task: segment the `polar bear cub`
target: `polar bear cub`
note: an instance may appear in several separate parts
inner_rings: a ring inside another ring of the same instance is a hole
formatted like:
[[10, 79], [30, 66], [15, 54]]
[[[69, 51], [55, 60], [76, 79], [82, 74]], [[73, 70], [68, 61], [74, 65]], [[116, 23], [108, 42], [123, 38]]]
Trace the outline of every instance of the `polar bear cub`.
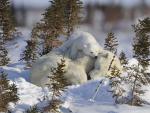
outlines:
[[[103, 76], [107, 76], [111, 75], [111, 70], [109, 70], [109, 68], [111, 61], [112, 63], [111, 68], [112, 67], [114, 67], [114, 66], [122, 72], [122, 67], [119, 59], [115, 54], [115, 58], [113, 53], [106, 50], [104, 50], [100, 53], [99, 54], [96, 61], [95, 62], [94, 71], [93, 69], [90, 73], [90, 78], [96, 80], [94, 79], [99, 79], [99, 77]], [[112, 62], [112, 60], [114, 56], [114, 61]]]
[[72, 59], [76, 59], [79, 58], [79, 54], [78, 54], [81, 50], [85, 55], [93, 57], [97, 57], [99, 52], [101, 52], [103, 50], [101, 46], [98, 43], [94, 37], [95, 36], [93, 36], [89, 33], [81, 31], [79, 32], [80, 31], [73, 33], [68, 41], [65, 42], [59, 49], [60, 52], [61, 50], [61, 53], [66, 55], [67, 56]]

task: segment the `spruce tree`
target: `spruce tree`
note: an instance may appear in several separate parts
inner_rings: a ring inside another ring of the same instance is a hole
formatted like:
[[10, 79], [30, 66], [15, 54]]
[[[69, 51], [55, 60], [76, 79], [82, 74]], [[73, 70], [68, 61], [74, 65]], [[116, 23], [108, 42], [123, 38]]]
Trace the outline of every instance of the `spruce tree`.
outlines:
[[46, 54], [52, 50], [53, 48], [58, 46], [62, 44], [58, 39], [58, 38], [60, 35], [64, 35], [68, 37], [70, 36], [70, 35], [73, 31], [75, 27], [75, 26], [79, 24], [80, 18], [79, 14], [81, 9], [81, 1], [79, 0], [51, 0], [50, 2], [51, 4], [46, 10], [44, 14], [42, 15], [44, 16], [42, 20], [34, 27], [34, 35], [36, 32], [36, 35], [31, 37], [33, 37], [33, 38], [37, 37], [41, 39], [42, 39], [43, 49], [44, 50], [40, 53], [43, 55]]
[[104, 48], [109, 51], [113, 53], [114, 53], [114, 55], [111, 61], [109, 66], [108, 71], [112, 68], [112, 63], [114, 62], [115, 56], [117, 53], [117, 48], [119, 44], [118, 43], [117, 38], [113, 35], [115, 34], [111, 32], [107, 34], [109, 35], [108, 36], [105, 40], [105, 44], [104, 45], [105, 47]]
[[14, 32], [15, 30], [14, 23], [13, 19], [14, 21], [12, 14], [11, 13], [11, 9], [9, 0], [0, 0], [0, 30], [2, 30], [2, 35], [3, 33], [2, 37], [3, 35], [4, 40], [8, 40], [12, 38]]
[[122, 51], [119, 56], [120, 62], [122, 65], [127, 65], [128, 63], [127, 57], [126, 56], [124, 52]]
[[115, 38], [114, 33], [110, 32], [109, 34], [108, 32], [108, 35], [106, 39], [105, 38], [105, 42], [104, 46], [105, 44], [104, 48], [109, 51], [115, 53], [116, 51], [117, 45], [118, 47], [118, 42], [116, 36]]
[[10, 40], [12, 38], [15, 31], [15, 29], [12, 15], [11, 14], [11, 10], [9, 0], [0, 0], [0, 66], [8, 64], [9, 60], [9, 58], [7, 56], [8, 53], [5, 47], [5, 44], [6, 40]]
[[123, 86], [123, 83], [124, 77], [121, 76], [120, 70], [118, 70], [115, 66], [111, 68], [111, 76], [108, 77], [110, 81], [109, 85], [110, 85], [111, 88], [110, 91], [112, 93], [114, 100], [115, 98], [115, 103], [117, 104], [121, 104], [125, 103], [125, 96], [124, 98], [125, 89], [121, 86]]
[[135, 31], [136, 37], [134, 38], [133, 49], [133, 53], [134, 51], [133, 57], [137, 59], [138, 60], [138, 64], [133, 66], [129, 67], [128, 76], [128, 81], [131, 87], [131, 97], [129, 103], [129, 104], [134, 105], [140, 106], [141, 105], [144, 103], [145, 103], [140, 97], [141, 95], [145, 93], [142, 89], [143, 86], [149, 84], [150, 78], [146, 70], [149, 65], [150, 47], [150, 39], [148, 34], [150, 31], [150, 19], [148, 18], [143, 19], [145, 20], [140, 20], [138, 24], [133, 26]]
[[8, 53], [5, 47], [3, 38], [4, 37], [0, 36], [0, 66], [7, 65], [9, 63], [9, 59], [7, 55], [8, 55]]
[[138, 63], [144, 67], [147, 67], [149, 65], [150, 57], [150, 38], [148, 33], [150, 33], [150, 18], [146, 18], [143, 20], [139, 20], [139, 24], [133, 26], [136, 34], [136, 37], [134, 39], [133, 49], [134, 53], [133, 57], [135, 58], [140, 62]]
[[67, 88], [65, 87], [69, 85], [70, 84], [66, 81], [68, 80], [64, 77], [64, 75], [66, 72], [64, 68], [65, 68], [65, 61], [63, 58], [60, 63], [58, 63], [56, 68], [52, 68], [51, 70], [52, 74], [53, 75], [48, 77], [49, 79], [49, 84], [47, 84], [49, 88], [52, 92], [52, 98], [50, 102], [48, 107], [45, 109], [49, 109], [49, 112], [52, 113], [60, 113], [59, 107], [60, 108], [62, 103], [64, 103], [58, 98], [61, 96], [62, 92], [64, 92]]
[[48, 7], [43, 15], [44, 17], [39, 25], [40, 26], [39, 28], [42, 35], [41, 37], [44, 41], [43, 40], [44, 44], [43, 48], [44, 52], [43, 53], [45, 54], [51, 51], [53, 47], [52, 42], [56, 40], [57, 39], [59, 35], [64, 34], [65, 34], [64, 25], [64, 1], [62, 0], [52, 0], [51, 2], [50, 0], [51, 6]]
[[148, 75], [144, 72], [144, 70], [139, 68], [139, 65], [133, 65], [129, 67], [128, 66], [128, 70], [127, 73], [128, 71], [128, 76], [126, 78], [127, 83], [130, 87], [130, 89], [131, 87], [130, 92], [127, 103], [130, 105], [135, 106], [140, 106], [146, 102], [139, 96], [142, 96], [145, 92], [142, 88], [143, 85], [147, 85], [147, 81], [145, 77], [146, 76]]
[[39, 43], [38, 38], [40, 37], [39, 30], [39, 24], [35, 24], [37, 25], [33, 27], [31, 34], [31, 40], [27, 40], [26, 42], [27, 44], [24, 51], [22, 52], [20, 56], [22, 57], [19, 59], [26, 62], [26, 66], [29, 67], [31, 67], [32, 63], [37, 59], [39, 55], [37, 54], [39, 54], [38, 49], [39, 48], [38, 41]]
[[36, 60], [37, 56], [36, 50], [37, 52], [36, 41], [34, 40], [28, 40], [27, 42], [27, 46], [25, 47], [26, 49], [24, 51], [22, 55], [21, 53], [21, 59], [19, 60], [22, 60], [26, 61], [26, 65], [29, 67], [31, 67], [32, 63]]
[[6, 74], [3, 72], [1, 72], [0, 75], [0, 112], [4, 112], [8, 111], [8, 106], [9, 102], [11, 102], [16, 103], [19, 99], [17, 92], [17, 89], [15, 84], [10, 84], [8, 79], [7, 78], [7, 74]]
[[64, 2], [65, 6], [65, 27], [67, 31], [67, 36], [69, 37], [73, 31], [76, 25], [78, 25], [81, 20], [81, 18], [79, 14], [80, 14], [82, 7], [82, 2], [79, 0], [64, 0], [65, 4]]

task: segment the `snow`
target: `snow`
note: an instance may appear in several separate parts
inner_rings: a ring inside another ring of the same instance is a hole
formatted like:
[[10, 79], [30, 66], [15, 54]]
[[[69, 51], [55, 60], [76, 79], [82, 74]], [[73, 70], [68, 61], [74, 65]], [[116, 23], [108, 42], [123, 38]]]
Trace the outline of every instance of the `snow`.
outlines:
[[30, 74], [29, 70], [25, 70], [23, 65], [19, 63], [20, 64], [15, 65], [7, 66], [2, 67], [1, 70], [2, 70], [6, 73], [8, 74], [8, 78], [12, 81], [11, 82], [15, 83], [18, 89], [19, 100], [16, 105], [11, 104], [11, 109], [13, 109], [13, 112], [16, 113], [22, 113], [28, 109], [32, 106], [39, 103], [48, 92], [47, 93], [45, 89], [44, 91], [41, 87], [38, 87], [30, 83]]
[[[114, 102], [114, 98], [113, 100], [112, 95], [109, 91], [109, 85], [108, 87], [109, 82], [107, 80], [102, 84], [98, 93], [94, 101], [89, 100], [92, 98], [92, 97], [95, 91], [96, 87], [99, 83], [99, 81], [105, 78], [101, 78], [100, 80], [91, 81], [88, 82], [82, 85], [79, 85], [69, 86], [67, 91], [63, 94], [62, 98], [65, 102], [63, 106], [64, 108], [68, 109], [68, 108], [74, 113], [130, 113], [149, 113], [150, 109], [150, 105], [145, 105], [141, 107], [135, 107], [127, 105], [116, 105]], [[13, 113], [21, 113], [32, 106], [40, 103], [40, 100], [42, 100], [44, 95], [48, 95], [48, 94], [47, 90], [46, 92], [41, 88], [36, 86], [31, 83], [30, 82], [30, 71], [25, 69], [23, 64], [22, 63], [18, 63], [18, 64], [11, 65], [2, 67], [3, 70], [8, 73], [8, 78], [16, 84], [18, 89], [18, 93], [20, 98], [16, 105], [10, 104], [11, 109], [13, 109]], [[148, 86], [147, 89], [148, 90], [143, 97], [143, 99], [148, 100], [146, 101], [150, 102], [150, 86]], [[136, 63], [136, 59], [131, 59], [129, 64], [133, 64]], [[67, 113], [68, 112], [63, 109], [62, 108], [63, 113]]]
[[18, 92], [20, 100], [19, 101], [13, 111], [16, 112], [22, 112], [26, 109], [27, 109], [31, 106], [38, 103], [39, 101], [38, 99], [42, 98], [43, 95], [42, 90], [42, 89], [28, 82], [22, 78], [18, 78], [15, 82], [18, 88], [19, 88]]
[[[95, 101], [90, 101], [90, 100], [94, 93], [96, 87], [99, 83], [99, 80], [95, 81], [90, 81], [87, 83], [86, 84], [73, 86], [69, 86], [67, 92], [63, 94], [62, 98], [65, 102], [63, 106], [64, 108], [68, 109], [68, 108], [74, 113], [130, 113], [149, 113], [150, 109], [150, 107], [149, 105], [145, 105], [141, 107], [137, 107], [126, 105], [116, 105], [114, 102], [114, 98], [113, 100], [112, 95], [109, 91], [108, 93], [109, 88], [108, 84], [109, 82], [107, 81], [102, 84], [98, 93], [98, 94], [94, 100]], [[31, 106], [38, 104], [39, 104], [45, 94], [45, 92], [42, 89], [42, 88], [36, 86], [30, 83], [29, 79], [28, 79], [24, 76], [29, 76], [29, 72], [25, 74], [23, 69], [21, 65], [19, 67], [19, 65], [15, 67], [4, 67], [3, 69], [8, 73], [9, 77], [12, 81], [14, 81], [18, 88], [18, 91], [20, 99], [16, 105], [11, 104], [11, 108], [13, 108], [13, 113], [21, 113], [23, 112]], [[149, 102], [150, 102], [150, 89], [144, 96], [145, 99]], [[67, 113], [66, 111], [62, 109], [63, 113]], [[46, 92], [47, 95], [49, 93], [47, 92]], [[12, 79], [12, 75], [14, 79]]]
[[[69, 113], [68, 110], [69, 109], [74, 113], [150, 113], [150, 105], [145, 105], [141, 107], [138, 107], [126, 105], [116, 105], [113, 98], [112, 99], [112, 95], [109, 91], [109, 85], [108, 87], [109, 82], [106, 80], [100, 87], [100, 89], [98, 93], [93, 101], [91, 101], [93, 95], [96, 88], [99, 83], [99, 79], [95, 81], [90, 81], [82, 85], [69, 86], [67, 91], [61, 97], [64, 102], [62, 110], [63, 113]], [[50, 96], [51, 92], [46, 91], [48, 90], [43, 90], [42, 88], [30, 83], [30, 69], [26, 69], [24, 63], [21, 61], [17, 61], [20, 59], [20, 55], [24, 49], [26, 45], [26, 40], [30, 38], [29, 34], [31, 32], [26, 29], [21, 29], [22, 32], [23, 30], [23, 36], [19, 37], [12, 42], [7, 44], [7, 47], [9, 51], [9, 56], [11, 59], [11, 63], [7, 66], [0, 67], [0, 70], [2, 70], [8, 73], [8, 78], [17, 85], [19, 97], [20, 99], [17, 103], [16, 105], [10, 103], [9, 107], [13, 110], [13, 113], [22, 113], [32, 106], [37, 104], [39, 106], [43, 106], [45, 105], [44, 101], [42, 104], [41, 101], [42, 101], [44, 96], [46, 95]], [[145, 100], [150, 103], [150, 86], [146, 86], [148, 87], [145, 87], [146, 93], [141, 97]], [[135, 59], [131, 59], [129, 65], [136, 64], [137, 61]], [[150, 66], [149, 68], [149, 73], [150, 71]], [[104, 78], [100, 78], [100, 80], [102, 79]]]
[[74, 107], [75, 112], [76, 111], [75, 113], [149, 113], [149, 109], [150, 110], [148, 106], [142, 107], [143, 108], [137, 107], [130, 107], [126, 105], [103, 105], [97, 104], [93, 105], [94, 104], [87, 106], [82, 105], [84, 106], [81, 105]]
[[18, 32], [22, 34], [17, 37], [16, 38], [16, 39], [12, 41], [7, 43], [6, 46], [8, 50], [8, 56], [10, 59], [10, 63], [14, 63], [12, 64], [17, 63], [18, 63], [18, 62], [20, 59], [20, 55], [25, 48], [26, 44], [26, 42], [29, 38], [30, 40], [30, 32], [32, 32], [28, 29], [24, 28], [25, 29], [21, 28], [18, 28]]

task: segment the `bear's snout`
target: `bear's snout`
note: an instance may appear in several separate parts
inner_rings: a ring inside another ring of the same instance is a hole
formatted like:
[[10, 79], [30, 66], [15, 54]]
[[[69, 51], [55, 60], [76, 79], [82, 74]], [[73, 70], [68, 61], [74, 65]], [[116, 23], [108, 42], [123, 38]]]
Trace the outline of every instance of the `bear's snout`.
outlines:
[[95, 56], [95, 59], [99, 58], [97, 57], [99, 56]]

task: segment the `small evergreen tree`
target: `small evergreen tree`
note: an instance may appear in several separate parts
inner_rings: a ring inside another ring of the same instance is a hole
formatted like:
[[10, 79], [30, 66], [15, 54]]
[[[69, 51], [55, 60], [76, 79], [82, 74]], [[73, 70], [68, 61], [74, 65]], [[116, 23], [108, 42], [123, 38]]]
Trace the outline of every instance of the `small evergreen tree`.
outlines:
[[[66, 35], [69, 37], [70, 33], [71, 34], [75, 27], [79, 23], [80, 19], [79, 12], [80, 14], [81, 5], [81, 1], [79, 0], [51, 0], [50, 2], [51, 4], [46, 10], [44, 14], [43, 13], [44, 18], [42, 19], [40, 23], [39, 23], [33, 28], [34, 34], [36, 33], [35, 37], [34, 35], [32, 36], [33, 38], [37, 37], [41, 39], [42, 39], [43, 43], [43, 51], [40, 53], [43, 55], [48, 53], [55, 47], [62, 44], [57, 38], [61, 35]], [[57, 41], [57, 45], [56, 43]]]
[[129, 104], [134, 105], [140, 106], [145, 102], [139, 97], [145, 92], [142, 90], [142, 86], [148, 84], [150, 80], [148, 73], [146, 73], [146, 69], [149, 65], [150, 47], [150, 39], [148, 34], [150, 31], [150, 19], [148, 18], [143, 19], [145, 20], [141, 20], [140, 19], [139, 24], [133, 26], [136, 34], [136, 37], [134, 38], [133, 49], [134, 53], [133, 57], [137, 59], [138, 60], [138, 64], [134, 66], [129, 67], [128, 77], [129, 75], [128, 81], [131, 87], [131, 98], [129, 102]]
[[143, 69], [141, 69], [140, 70], [139, 65], [134, 65], [130, 67], [129, 66], [128, 73], [128, 77], [126, 79], [127, 83], [130, 87], [131, 88], [130, 90], [130, 94], [128, 100], [128, 102], [127, 103], [133, 106], [133, 105], [138, 106], [140, 106], [146, 102], [140, 97], [140, 96], [144, 94], [145, 93], [143, 89], [142, 90], [142, 86], [147, 84], [147, 80], [146, 80], [145, 76], [147, 76]]
[[8, 53], [4, 45], [4, 42], [2, 37], [0, 37], [1, 38], [0, 41], [0, 66], [7, 65], [9, 63], [9, 59], [7, 55], [8, 55]]
[[7, 56], [8, 53], [6, 49], [4, 43], [5, 45], [5, 41], [10, 39], [12, 38], [15, 31], [15, 29], [13, 19], [11, 14], [11, 10], [9, 0], [0, 0], [0, 66], [8, 64], [9, 60], [9, 58]]
[[44, 51], [43, 53], [45, 54], [51, 51], [53, 47], [51, 43], [57, 39], [59, 35], [64, 34], [65, 34], [64, 25], [64, 1], [62, 0], [52, 0], [50, 1], [51, 5], [51, 6], [48, 7], [43, 15], [44, 17], [41, 22], [40, 24], [39, 22], [39, 27], [38, 27], [41, 34], [41, 37], [44, 41], [43, 51]]
[[25, 60], [28, 67], [29, 66], [30, 67], [32, 63], [36, 60], [37, 56], [36, 52], [37, 48], [36, 45], [36, 41], [34, 40], [29, 40], [28, 39], [26, 48], [23, 53], [22, 55], [21, 53], [21, 59], [19, 60]]
[[81, 19], [80, 15], [79, 15], [81, 11], [82, 7], [82, 2], [79, 0], [64, 0], [65, 4], [64, 2], [65, 8], [65, 27], [67, 31], [67, 36], [69, 37], [74, 29], [76, 25], [78, 25]]
[[64, 70], [65, 66], [65, 61], [63, 58], [60, 63], [58, 63], [56, 68], [53, 68], [51, 69], [52, 73], [53, 76], [50, 76], [48, 77], [50, 81], [48, 85], [49, 88], [52, 92], [52, 98], [47, 109], [49, 109], [49, 112], [52, 113], [60, 113], [60, 110], [59, 109], [62, 103], [61, 99], [60, 101], [59, 98], [61, 96], [62, 92], [64, 92], [67, 88], [65, 87], [69, 85], [70, 84], [66, 81], [68, 80], [64, 77], [64, 74], [67, 72]]
[[105, 45], [104, 43], [105, 46], [104, 47], [105, 49], [114, 53], [116, 52], [116, 49], [118, 45], [118, 43], [117, 39], [114, 35], [114, 33], [110, 32], [112, 33], [108, 33], [108, 35], [106, 39], [105, 40]]
[[[40, 25], [37, 23], [33, 28], [31, 34], [31, 40], [28, 40], [27, 43], [26, 50], [23, 52], [25, 53], [25, 51], [31, 51], [32, 52], [28, 52], [28, 56], [32, 57], [31, 58], [31, 60], [29, 59], [31, 62], [31, 64], [29, 61], [29, 65], [31, 65], [32, 61], [33, 63], [35, 59], [36, 60], [38, 57], [41, 51], [39, 53], [40, 44], [39, 43], [40, 31], [39, 27], [40, 29]], [[23, 55], [25, 58], [25, 54]]]
[[34, 26], [33, 27], [31, 33], [31, 39], [37, 41], [38, 41], [38, 37], [39, 38], [42, 31], [40, 31], [40, 30], [42, 26], [41, 27], [40, 23], [38, 23]]
[[144, 67], [147, 67], [149, 65], [150, 57], [150, 38], [148, 33], [150, 33], [150, 18], [146, 18], [143, 20], [139, 20], [139, 24], [133, 26], [136, 34], [136, 38], [135, 36], [134, 41], [133, 47], [134, 53], [133, 57], [137, 59], [140, 62], [138, 63]]
[[120, 104], [125, 103], [125, 98], [123, 94], [125, 93], [125, 89], [121, 86], [123, 86], [123, 78], [125, 78], [119, 75], [121, 75], [120, 70], [119, 70], [114, 66], [115, 67], [111, 68], [111, 76], [108, 77], [110, 81], [110, 84], [109, 84], [111, 88], [110, 93], [111, 91], [114, 99], [115, 97], [115, 102], [116, 104]]
[[16, 103], [19, 99], [17, 92], [17, 89], [15, 84], [11, 84], [10, 86], [9, 81], [7, 78], [7, 74], [6, 74], [3, 72], [1, 72], [0, 75], [0, 112], [4, 112], [8, 111], [8, 107], [7, 109], [9, 102], [13, 102]]
[[126, 56], [124, 52], [122, 51], [119, 56], [120, 62], [122, 65], [127, 65], [128, 63], [127, 57]]
[[11, 9], [9, 0], [0, 0], [0, 30], [2, 30], [2, 32], [4, 40], [6, 40], [11, 39], [13, 34], [15, 30], [14, 24], [13, 19], [14, 21], [12, 14], [11, 13]]
[[105, 47], [104, 48], [109, 51], [114, 53], [114, 55], [111, 61], [109, 66], [108, 71], [111, 70], [112, 66], [113, 61], [114, 63], [115, 56], [117, 53], [118, 42], [116, 36], [115, 38], [114, 33], [108, 33], [108, 36], [105, 40], [105, 45], [104, 43]]

